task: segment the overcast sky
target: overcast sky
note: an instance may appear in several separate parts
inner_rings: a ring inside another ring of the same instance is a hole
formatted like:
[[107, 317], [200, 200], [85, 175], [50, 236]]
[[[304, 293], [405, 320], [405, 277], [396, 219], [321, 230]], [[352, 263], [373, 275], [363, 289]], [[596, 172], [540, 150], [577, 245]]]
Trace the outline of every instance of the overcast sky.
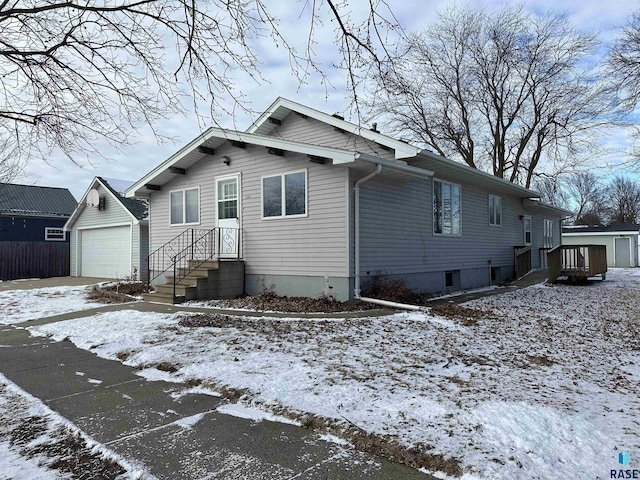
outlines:
[[[49, 163], [33, 162], [26, 167], [23, 177], [16, 182], [35, 185], [65, 187], [79, 200], [87, 188], [91, 179], [96, 175], [136, 181], [200, 133], [200, 129], [195, 115], [189, 114], [185, 117], [169, 119], [156, 126], [160, 134], [175, 138], [175, 143], [158, 144], [156, 138], [147, 130], [143, 130], [135, 145], [125, 147], [121, 153], [105, 148], [104, 154], [110, 161], [96, 159], [93, 165], [86, 165], [82, 169], [64, 158], [52, 158]], [[331, 114], [336, 112], [349, 113], [349, 101], [345, 78], [343, 72], [330, 68], [336, 57], [336, 49], [332, 42], [331, 25], [326, 25], [317, 38], [318, 44], [315, 49], [318, 62], [325, 65], [325, 73], [330, 77], [333, 87], [326, 90], [317, 77], [312, 77], [303, 85], [299, 85], [290, 73], [288, 60], [281, 49], [276, 49], [264, 42], [258, 46], [263, 63], [261, 70], [263, 74], [272, 83], [259, 85], [249, 79], [237, 77], [237, 88], [245, 94], [254, 110], [260, 111], [266, 109], [279, 95]], [[640, 8], [638, 1], [571, 0], [567, 1], [531, 0], [522, 3], [530, 11], [558, 11], [566, 13], [571, 22], [580, 29], [599, 32], [603, 40], [608, 41], [615, 37], [617, 27], [624, 24], [632, 11]], [[446, 0], [389, 0], [390, 5], [399, 22], [407, 32], [422, 28], [434, 19], [438, 10], [452, 3]], [[290, 33], [300, 29], [300, 43], [305, 41], [306, 32], [299, 24], [298, 14], [302, 3], [283, 1], [276, 4], [281, 9], [282, 29]], [[226, 117], [219, 118], [219, 125], [244, 131], [254, 119], [240, 111], [234, 118]], [[624, 150], [629, 144], [624, 132], [608, 138], [608, 145]], [[474, 0], [469, 4], [490, 8], [497, 8], [503, 3], [486, 0]], [[348, 2], [353, 5], [364, 2], [359, 0]], [[270, 9], [273, 2], [267, 1]]]

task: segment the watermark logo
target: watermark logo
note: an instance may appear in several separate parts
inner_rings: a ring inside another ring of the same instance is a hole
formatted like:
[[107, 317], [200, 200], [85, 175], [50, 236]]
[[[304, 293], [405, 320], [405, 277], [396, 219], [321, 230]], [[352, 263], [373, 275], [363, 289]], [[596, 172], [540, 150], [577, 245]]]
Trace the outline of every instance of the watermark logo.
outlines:
[[626, 466], [630, 464], [630, 453], [627, 451], [623, 451], [618, 454], [618, 461], [621, 465]]
[[[624, 468], [619, 469], [614, 469], [610, 470], [610, 478], [615, 479], [640, 479], [640, 470], [636, 469]], [[618, 464], [624, 467], [628, 467], [630, 464], [630, 455], [629, 451], [620, 451], [617, 455]]]

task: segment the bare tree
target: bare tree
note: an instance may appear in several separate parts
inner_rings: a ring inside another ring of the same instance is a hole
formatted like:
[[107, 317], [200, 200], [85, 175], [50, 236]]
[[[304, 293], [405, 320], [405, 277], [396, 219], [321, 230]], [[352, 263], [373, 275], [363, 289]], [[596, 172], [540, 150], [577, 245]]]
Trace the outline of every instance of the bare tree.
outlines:
[[612, 46], [608, 58], [608, 64], [610, 76], [616, 85], [623, 110], [631, 111], [637, 106], [640, 101], [640, 12], [634, 12], [627, 23], [623, 28], [619, 36]]
[[597, 176], [589, 171], [572, 173], [567, 179], [566, 184], [566, 190], [572, 201], [573, 207], [576, 213], [576, 224], [585, 224], [582, 222], [593, 222], [596, 217], [600, 220], [596, 223], [601, 223], [605, 214], [605, 191], [601, 185]]
[[[624, 115], [632, 112], [640, 102], [640, 12], [633, 12], [627, 23], [622, 29], [618, 37], [611, 47], [607, 61], [608, 76], [614, 87], [618, 96], [618, 102], [619, 114]], [[633, 166], [638, 167], [637, 161], [640, 157], [640, 150], [636, 147], [631, 147], [630, 155], [632, 159]], [[640, 137], [636, 124], [634, 134], [636, 140]]]
[[610, 224], [636, 224], [640, 218], [640, 186], [633, 180], [620, 176], [616, 176], [611, 183], [609, 187], [609, 204], [611, 211]]
[[[130, 143], [139, 125], [155, 125], [158, 120], [178, 115], [203, 103], [211, 107], [207, 113], [197, 110], [206, 119], [232, 114], [236, 107], [246, 108], [242, 92], [235, 87], [234, 79], [241, 75], [262, 83], [258, 42], [270, 38], [289, 60], [292, 74], [302, 83], [315, 71], [326, 84], [328, 71], [316, 59], [314, 50], [321, 40], [315, 33], [324, 21], [335, 22], [333, 41], [342, 58], [338, 66], [346, 69], [353, 94], [368, 69], [381, 69], [388, 57], [384, 41], [390, 32], [402, 33], [384, 0], [369, 0], [364, 8], [368, 13], [356, 18], [346, 3], [333, 0], [301, 4], [300, 22], [288, 28], [280, 24], [275, 4], [264, 0], [215, 0], [199, 2], [192, 0], [89, 0], [81, 2], [61, 0], [0, 0], [0, 164], [8, 166], [35, 157], [47, 159], [57, 150], [75, 162], [101, 154], [106, 144], [117, 148]], [[305, 49], [296, 50], [294, 40], [305, 33], [300, 24], [306, 25], [308, 36]]]
[[535, 189], [541, 194], [541, 200], [548, 204], [563, 208], [568, 208], [568, 203], [566, 187], [563, 180], [560, 176], [540, 176], [535, 178], [534, 185]]
[[531, 15], [518, 8], [506, 7], [496, 12], [453, 7], [440, 15], [438, 20], [424, 31], [410, 35], [401, 61], [378, 75], [369, 103], [373, 116], [386, 116], [393, 133], [420, 143], [442, 155], [461, 160], [472, 167], [484, 169], [498, 176], [530, 187], [536, 173], [542, 171], [552, 174], [572, 168], [582, 159], [581, 155], [595, 149], [594, 134], [607, 123], [600, 119], [609, 109], [609, 92], [586, 66], [598, 43], [595, 36], [578, 32], [561, 15]]

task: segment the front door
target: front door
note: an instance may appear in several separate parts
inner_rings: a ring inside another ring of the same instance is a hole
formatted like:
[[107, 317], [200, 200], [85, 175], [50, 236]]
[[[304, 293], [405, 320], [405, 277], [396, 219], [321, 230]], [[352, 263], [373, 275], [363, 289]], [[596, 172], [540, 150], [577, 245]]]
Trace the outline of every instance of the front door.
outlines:
[[239, 254], [240, 228], [240, 214], [241, 210], [240, 201], [240, 181], [239, 174], [232, 175], [216, 178], [216, 195], [217, 205], [216, 226], [218, 229], [217, 239], [219, 256], [222, 258], [237, 258]]

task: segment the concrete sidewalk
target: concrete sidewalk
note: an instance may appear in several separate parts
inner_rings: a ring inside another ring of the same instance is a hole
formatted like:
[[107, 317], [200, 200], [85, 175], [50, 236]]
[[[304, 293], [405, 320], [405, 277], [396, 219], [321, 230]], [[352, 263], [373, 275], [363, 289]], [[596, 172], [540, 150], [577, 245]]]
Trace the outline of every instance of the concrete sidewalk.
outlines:
[[145, 380], [135, 375], [135, 370], [118, 362], [102, 359], [87, 351], [79, 349], [68, 341], [54, 342], [49, 339], [32, 336], [21, 326], [0, 326], [0, 370], [6, 377], [72, 422], [97, 441], [104, 444], [124, 457], [139, 464], [156, 477], [164, 479], [387, 479], [427, 479], [432, 478], [412, 469], [333, 443], [327, 443], [308, 430], [291, 425], [266, 421], [256, 422], [219, 413], [215, 408], [227, 402], [219, 398], [201, 394], [185, 393], [186, 386], [179, 384]]

